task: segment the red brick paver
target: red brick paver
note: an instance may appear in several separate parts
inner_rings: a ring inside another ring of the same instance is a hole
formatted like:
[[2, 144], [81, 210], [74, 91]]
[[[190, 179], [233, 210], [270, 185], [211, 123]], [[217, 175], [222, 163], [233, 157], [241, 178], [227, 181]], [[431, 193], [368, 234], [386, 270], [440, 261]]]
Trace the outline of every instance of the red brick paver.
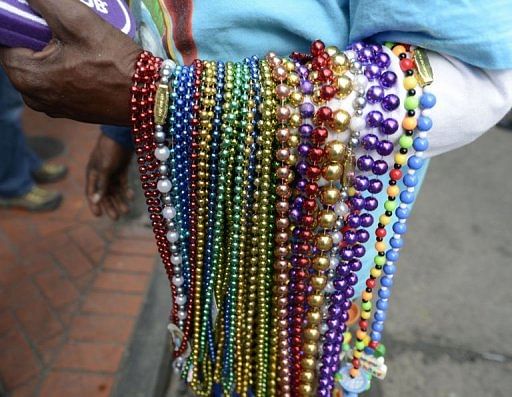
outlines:
[[116, 224], [106, 219], [96, 219], [90, 213], [83, 195], [87, 157], [99, 132], [96, 127], [64, 120], [49, 120], [45, 116], [28, 111], [25, 117], [26, 130], [60, 139], [67, 145], [66, 152], [55, 161], [66, 163], [70, 168], [69, 178], [52, 186], [65, 192], [65, 200], [59, 211], [42, 214], [30, 214], [20, 211], [0, 210], [0, 380], [11, 397], [109, 397], [113, 389], [142, 305], [154, 267], [156, 251], [150, 230], [135, 222], [122, 221]]

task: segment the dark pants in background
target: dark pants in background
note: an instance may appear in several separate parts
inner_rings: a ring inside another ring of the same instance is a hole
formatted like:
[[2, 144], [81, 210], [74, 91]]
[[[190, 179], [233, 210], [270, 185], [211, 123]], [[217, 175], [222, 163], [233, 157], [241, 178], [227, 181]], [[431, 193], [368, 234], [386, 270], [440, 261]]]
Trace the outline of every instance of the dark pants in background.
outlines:
[[21, 125], [21, 114], [23, 107], [23, 102], [21, 96], [10, 83], [2, 69], [0, 69], [0, 196], [5, 198], [20, 196], [28, 192], [34, 186], [34, 181], [31, 174], [41, 167], [41, 161], [33, 151], [27, 146]]

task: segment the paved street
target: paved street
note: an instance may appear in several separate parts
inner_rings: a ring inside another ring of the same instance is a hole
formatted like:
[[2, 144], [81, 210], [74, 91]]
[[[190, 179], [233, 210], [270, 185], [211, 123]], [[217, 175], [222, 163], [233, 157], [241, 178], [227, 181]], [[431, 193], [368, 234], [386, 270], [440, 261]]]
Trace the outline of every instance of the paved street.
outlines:
[[405, 248], [400, 261], [387, 326], [388, 376], [381, 386], [380, 397], [488, 397], [512, 396], [512, 346], [510, 335], [512, 328], [512, 207], [512, 133], [496, 128], [474, 144], [434, 159], [411, 221]]

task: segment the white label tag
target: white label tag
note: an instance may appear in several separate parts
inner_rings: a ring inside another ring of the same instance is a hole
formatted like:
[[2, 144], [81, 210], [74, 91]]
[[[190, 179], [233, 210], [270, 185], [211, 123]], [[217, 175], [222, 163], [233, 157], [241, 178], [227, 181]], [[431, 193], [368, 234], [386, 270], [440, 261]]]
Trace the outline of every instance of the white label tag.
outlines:
[[106, 1], [100, 0], [80, 0], [81, 2], [91, 8], [94, 8], [101, 13], [105, 14], [109, 14], [108, 8], [108, 4]]

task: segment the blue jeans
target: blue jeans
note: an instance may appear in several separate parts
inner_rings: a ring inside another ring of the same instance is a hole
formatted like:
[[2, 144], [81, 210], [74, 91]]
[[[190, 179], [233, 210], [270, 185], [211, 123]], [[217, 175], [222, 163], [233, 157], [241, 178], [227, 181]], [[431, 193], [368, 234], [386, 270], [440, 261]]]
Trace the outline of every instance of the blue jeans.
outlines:
[[34, 181], [32, 177], [32, 173], [41, 167], [42, 162], [34, 152], [27, 146], [21, 125], [21, 114], [23, 107], [23, 102], [21, 96], [10, 83], [2, 69], [0, 69], [0, 197], [13, 197], [20, 196], [28, 192], [34, 186]]

